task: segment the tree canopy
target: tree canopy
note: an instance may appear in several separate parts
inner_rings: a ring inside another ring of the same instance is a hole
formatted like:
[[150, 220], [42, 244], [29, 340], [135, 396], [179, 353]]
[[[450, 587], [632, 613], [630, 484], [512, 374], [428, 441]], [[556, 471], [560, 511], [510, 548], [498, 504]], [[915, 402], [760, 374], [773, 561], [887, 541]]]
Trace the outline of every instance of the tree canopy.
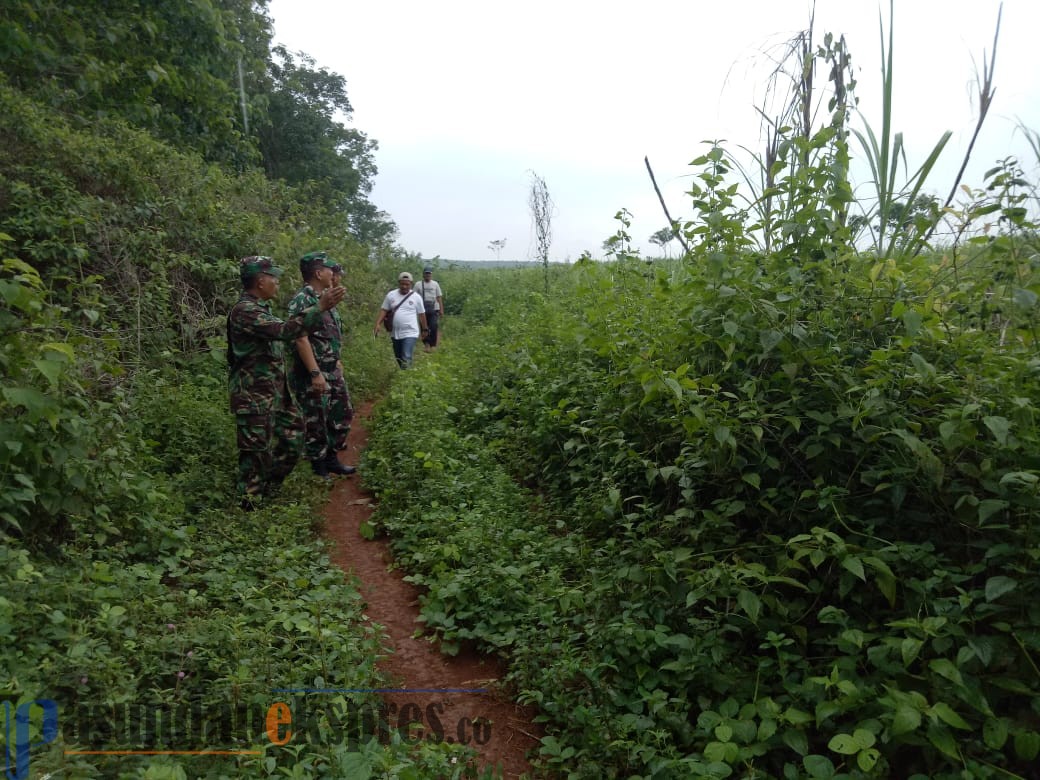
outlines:
[[377, 144], [362, 132], [343, 123], [352, 113], [344, 77], [319, 66], [305, 54], [290, 55], [283, 47], [272, 47], [272, 22], [267, 11], [267, 0], [172, 0], [160, 3], [120, 0], [102, 3], [74, 0], [57, 5], [49, 0], [14, 0], [5, 10], [5, 23], [0, 30], [0, 72], [10, 84], [51, 109], [84, 122], [117, 117], [179, 148], [201, 154], [206, 160], [240, 170], [261, 165], [268, 175], [294, 185], [319, 182], [313, 193], [344, 217], [344, 228], [361, 240], [382, 239], [394, 232], [389, 218], [367, 201], [376, 171], [373, 153]]

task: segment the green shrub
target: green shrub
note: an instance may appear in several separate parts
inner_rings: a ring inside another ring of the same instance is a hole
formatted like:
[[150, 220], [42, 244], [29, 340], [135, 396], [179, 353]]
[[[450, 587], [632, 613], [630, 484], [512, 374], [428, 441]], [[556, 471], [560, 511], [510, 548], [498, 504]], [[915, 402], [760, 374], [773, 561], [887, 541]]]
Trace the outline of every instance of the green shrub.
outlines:
[[[759, 776], [955, 776], [965, 764], [977, 776], [1000, 776], [999, 767], [1025, 772], [1040, 745], [1038, 646], [1038, 449], [1036, 361], [1030, 350], [1000, 346], [989, 331], [955, 330], [913, 289], [933, 282], [927, 261], [902, 266], [899, 298], [869, 297], [869, 259], [853, 260], [829, 290], [751, 258], [731, 258], [721, 279], [718, 269], [647, 268], [639, 262], [575, 268], [581, 287], [519, 315], [507, 305], [397, 383], [379, 417], [366, 465], [381, 498], [380, 516], [413, 579], [427, 588], [423, 616], [447, 640], [472, 639], [511, 656], [513, 680], [551, 724], [542, 759], [577, 776], [725, 776], [740, 767]], [[435, 434], [417, 444], [405, 422], [419, 409]], [[535, 491], [533, 496], [504, 480], [503, 468]]]

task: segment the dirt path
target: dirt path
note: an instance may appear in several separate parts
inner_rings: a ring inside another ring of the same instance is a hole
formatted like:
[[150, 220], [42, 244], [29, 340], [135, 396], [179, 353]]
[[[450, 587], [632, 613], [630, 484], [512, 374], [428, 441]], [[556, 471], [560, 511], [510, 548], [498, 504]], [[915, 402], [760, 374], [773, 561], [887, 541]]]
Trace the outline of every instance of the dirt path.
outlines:
[[[465, 650], [453, 657], [442, 655], [429, 640], [412, 636], [424, 626], [417, 619], [419, 615], [419, 589], [404, 580], [401, 571], [387, 569], [393, 558], [386, 540], [365, 540], [360, 534], [359, 527], [372, 513], [372, 499], [356, 476], [337, 479], [324, 512], [326, 535], [334, 544], [332, 558], [340, 567], [362, 580], [361, 592], [367, 603], [366, 616], [386, 628], [393, 651], [380, 665], [404, 692], [382, 694], [392, 721], [404, 712], [421, 718], [425, 728], [443, 732], [444, 740], [466, 742], [479, 751], [483, 766], [501, 767], [504, 778], [519, 778], [531, 770], [524, 753], [537, 746], [542, 730], [531, 721], [533, 712], [508, 700], [499, 692], [497, 683], [506, 671], [500, 662]], [[367, 404], [358, 409], [352, 427], [347, 461], [354, 466], [368, 439], [367, 424], [372, 405]]]

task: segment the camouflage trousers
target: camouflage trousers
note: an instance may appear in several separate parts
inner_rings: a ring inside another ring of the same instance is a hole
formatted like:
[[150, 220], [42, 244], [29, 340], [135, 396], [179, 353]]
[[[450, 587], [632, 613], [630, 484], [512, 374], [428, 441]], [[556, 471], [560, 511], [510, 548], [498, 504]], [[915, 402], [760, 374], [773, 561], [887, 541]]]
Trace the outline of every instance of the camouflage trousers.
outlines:
[[294, 390], [302, 408], [305, 428], [304, 455], [310, 461], [322, 461], [347, 447], [347, 439], [353, 414], [353, 409], [346, 383], [341, 370], [337, 368], [331, 371], [323, 371], [328, 387], [326, 393], [316, 394], [310, 385], [296, 384]]
[[239, 461], [237, 489], [240, 495], [257, 496], [265, 494], [278, 487], [291, 472], [299, 459], [303, 442], [303, 421], [297, 409], [291, 403], [266, 414], [236, 414], [236, 427]]
[[329, 424], [331, 428], [331, 434], [330, 443], [334, 452], [344, 451], [347, 447], [347, 440], [354, 414], [354, 410], [347, 385], [342, 370], [338, 368], [328, 376], [330, 390], [329, 399]]

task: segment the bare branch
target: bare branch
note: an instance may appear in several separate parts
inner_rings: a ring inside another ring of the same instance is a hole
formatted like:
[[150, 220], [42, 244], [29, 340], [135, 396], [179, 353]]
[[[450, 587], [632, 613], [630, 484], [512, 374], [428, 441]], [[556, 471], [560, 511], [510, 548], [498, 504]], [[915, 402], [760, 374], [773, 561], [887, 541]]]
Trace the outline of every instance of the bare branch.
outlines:
[[689, 255], [690, 249], [683, 235], [678, 229], [678, 222], [671, 217], [657, 183], [647, 156], [645, 156], [644, 161], [652, 183], [673, 234], [683, 247], [685, 252]]

